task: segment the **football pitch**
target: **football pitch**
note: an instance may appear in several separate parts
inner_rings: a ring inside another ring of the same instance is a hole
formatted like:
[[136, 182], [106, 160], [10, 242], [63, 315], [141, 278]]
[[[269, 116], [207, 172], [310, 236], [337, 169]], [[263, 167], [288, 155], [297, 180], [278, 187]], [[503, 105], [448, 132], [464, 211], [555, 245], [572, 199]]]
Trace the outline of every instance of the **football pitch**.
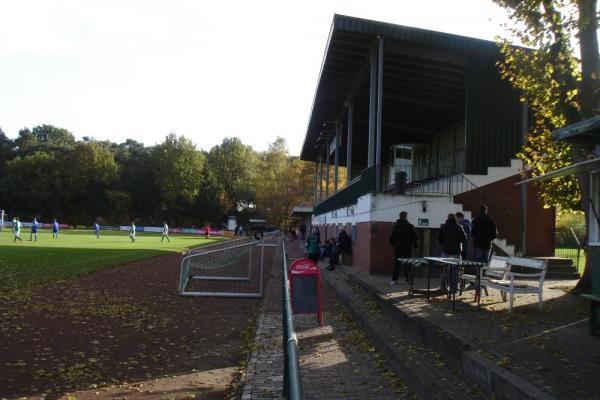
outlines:
[[58, 239], [53, 239], [50, 231], [43, 230], [38, 235], [38, 241], [29, 241], [29, 232], [25, 230], [21, 233], [22, 242], [13, 243], [13, 236], [10, 230], [5, 229], [0, 234], [0, 292], [9, 292], [15, 289], [26, 288], [53, 281], [66, 279], [83, 274], [161, 255], [171, 254], [175, 252], [182, 252], [190, 248], [215, 243], [226, 239], [214, 237], [207, 240], [202, 236], [170, 235], [171, 242], [161, 242], [161, 235], [157, 233], [137, 233], [135, 243], [131, 243], [127, 232], [102, 231], [98, 239], [92, 231], [65, 230], [60, 232]]

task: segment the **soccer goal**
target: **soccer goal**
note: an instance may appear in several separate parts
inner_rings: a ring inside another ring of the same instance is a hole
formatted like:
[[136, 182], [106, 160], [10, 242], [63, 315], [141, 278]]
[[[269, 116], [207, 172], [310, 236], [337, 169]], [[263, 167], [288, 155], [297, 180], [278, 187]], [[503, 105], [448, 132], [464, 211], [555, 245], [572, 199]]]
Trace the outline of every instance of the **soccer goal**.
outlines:
[[233, 246], [247, 244], [252, 243], [257, 241], [251, 236], [246, 236], [240, 237], [234, 239], [228, 240], [223, 241], [208, 245], [201, 246], [192, 248], [185, 253], [185, 256], [189, 256], [191, 255], [205, 253], [216, 250], [228, 248]]
[[181, 262], [181, 271], [179, 283], [179, 293], [183, 296], [245, 297], [258, 298], [262, 296], [265, 242], [249, 239], [219, 243], [219, 245], [229, 244], [229, 246], [210, 249], [185, 255]]

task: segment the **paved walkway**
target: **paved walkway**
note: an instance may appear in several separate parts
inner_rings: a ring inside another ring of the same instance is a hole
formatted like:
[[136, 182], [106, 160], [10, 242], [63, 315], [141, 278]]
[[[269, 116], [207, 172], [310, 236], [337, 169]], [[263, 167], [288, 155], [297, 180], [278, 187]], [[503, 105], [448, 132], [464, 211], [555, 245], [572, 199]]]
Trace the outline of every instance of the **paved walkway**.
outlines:
[[[441, 336], [448, 335], [447, 345], [455, 340], [454, 350], [458, 352], [469, 351], [478, 353], [490, 361], [492, 365], [510, 373], [507, 379], [513, 379], [516, 385], [526, 382], [532, 385], [532, 392], [540, 391], [540, 397], [563, 399], [599, 399], [600, 395], [597, 386], [600, 368], [600, 338], [588, 335], [588, 305], [583, 299], [566, 293], [577, 281], [549, 281], [545, 283], [544, 298], [544, 311], [541, 315], [537, 309], [537, 295], [522, 295], [517, 297], [512, 314], [507, 313], [508, 304], [502, 301], [497, 291], [490, 290], [490, 296], [484, 297], [482, 307], [479, 311], [473, 301], [473, 291], [467, 291], [459, 298], [456, 311], [452, 312], [451, 303], [443, 296], [434, 296], [428, 302], [423, 294], [408, 297], [408, 288], [405, 282], [395, 286], [389, 285], [389, 276], [368, 275], [354, 267], [342, 267], [333, 272], [324, 271], [326, 282], [344, 292], [344, 286], [349, 282], [359, 287], [362, 294], [370, 293], [379, 304], [393, 308], [409, 322], [402, 328], [408, 337], [422, 341], [432, 340], [422, 337], [423, 333], [414, 331], [430, 324], [437, 328]], [[426, 289], [426, 280], [417, 278], [415, 284], [416, 288]], [[451, 348], [446, 355], [453, 357]]]
[[[305, 399], [379, 399], [384, 400], [416, 398], [407, 387], [390, 369], [383, 358], [368, 341], [349, 316], [335, 300], [329, 291], [325, 289], [323, 293], [324, 303], [324, 326], [320, 328], [314, 315], [295, 315], [295, 325], [299, 343], [299, 353], [302, 383]], [[281, 399], [283, 356], [282, 352], [281, 295], [281, 270], [276, 269], [267, 292], [257, 330], [255, 341], [255, 350], [251, 356], [245, 376], [242, 399]], [[288, 260], [293, 260], [303, 255], [299, 246], [288, 246]]]

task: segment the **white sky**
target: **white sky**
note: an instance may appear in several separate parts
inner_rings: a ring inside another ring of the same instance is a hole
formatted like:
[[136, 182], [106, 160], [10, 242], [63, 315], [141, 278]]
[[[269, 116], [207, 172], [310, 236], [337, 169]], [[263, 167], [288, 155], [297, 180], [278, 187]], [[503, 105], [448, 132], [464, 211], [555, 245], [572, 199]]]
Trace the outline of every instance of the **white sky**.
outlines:
[[0, 126], [9, 137], [16, 137], [20, 128], [51, 124], [68, 129], [78, 138], [86, 136], [118, 142], [131, 138], [149, 145], [162, 141], [169, 131], [189, 137], [201, 148], [208, 150], [226, 137], [236, 136], [259, 151], [278, 136], [285, 137], [292, 154], [298, 154], [303, 140], [326, 42], [334, 13], [342, 14], [493, 40], [495, 35], [502, 33], [500, 26], [506, 15], [489, 0], [306, 0], [293, 2], [284, 0], [241, 0], [219, 1], [189, 0], [90, 1], [78, 0], [0, 0]]

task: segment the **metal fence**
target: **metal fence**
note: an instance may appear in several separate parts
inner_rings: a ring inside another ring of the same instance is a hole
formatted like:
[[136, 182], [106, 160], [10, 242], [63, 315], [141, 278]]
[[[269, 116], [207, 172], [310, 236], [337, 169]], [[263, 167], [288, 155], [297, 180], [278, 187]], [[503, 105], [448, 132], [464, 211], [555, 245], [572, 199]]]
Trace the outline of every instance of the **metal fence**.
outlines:
[[558, 230], [555, 234], [555, 243], [557, 243], [554, 253], [555, 256], [560, 257], [571, 258], [575, 267], [579, 270], [583, 269], [583, 264], [585, 257], [583, 245], [573, 228], [568, 228], [568, 230], [561, 231], [562, 237], [559, 237]]
[[282, 240], [283, 267], [283, 311], [283, 340], [284, 362], [284, 396], [289, 400], [298, 400], [303, 399], [303, 394], [300, 375], [300, 370], [298, 352], [298, 342], [294, 326], [290, 291], [288, 281], [288, 276], [287, 255], [285, 245], [285, 240]]
[[228, 243], [228, 247], [218, 248], [200, 253], [188, 254], [182, 259], [179, 283], [179, 293], [183, 296], [245, 297], [257, 298], [262, 296], [264, 260], [264, 242], [251, 239], [218, 243], [223, 246]]

